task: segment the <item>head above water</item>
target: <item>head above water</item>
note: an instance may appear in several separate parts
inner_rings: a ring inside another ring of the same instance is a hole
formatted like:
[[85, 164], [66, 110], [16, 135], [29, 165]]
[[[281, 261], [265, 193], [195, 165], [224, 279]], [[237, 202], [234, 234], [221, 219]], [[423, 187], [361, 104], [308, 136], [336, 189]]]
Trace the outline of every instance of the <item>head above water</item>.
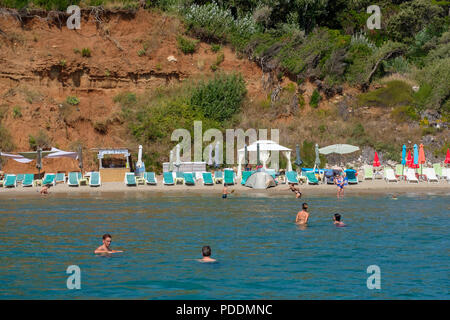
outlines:
[[308, 207], [308, 205], [306, 202], [302, 204], [302, 209], [306, 211], [307, 211]]
[[102, 236], [103, 242], [106, 246], [109, 246], [111, 242], [112, 236], [109, 234], [105, 234]]
[[335, 221], [340, 222], [341, 218], [341, 215], [337, 213], [335, 213], [334, 216]]
[[210, 246], [203, 246], [202, 249], [202, 255], [205, 257], [210, 257], [211, 255], [211, 250]]

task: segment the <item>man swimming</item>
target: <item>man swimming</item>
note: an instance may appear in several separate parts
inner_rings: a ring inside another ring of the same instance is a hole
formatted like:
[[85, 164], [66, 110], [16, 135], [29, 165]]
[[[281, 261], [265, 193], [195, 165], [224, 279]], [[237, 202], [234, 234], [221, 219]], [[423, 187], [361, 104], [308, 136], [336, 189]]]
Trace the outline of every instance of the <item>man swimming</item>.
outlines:
[[114, 250], [110, 249], [110, 245], [112, 241], [112, 238], [110, 234], [104, 234], [102, 238], [103, 240], [103, 244], [94, 251], [95, 254], [102, 253], [115, 253], [124, 252], [119, 250]]
[[203, 246], [202, 249], [202, 254], [203, 258], [202, 259], [198, 259], [199, 262], [215, 262], [216, 260], [211, 258], [211, 250], [210, 246]]
[[337, 228], [338, 227], [343, 227], [347, 226], [341, 221], [341, 215], [337, 213], [335, 213], [333, 217], [333, 221]]
[[303, 224], [303, 225], [307, 224], [309, 216], [309, 213], [307, 212], [308, 208], [308, 204], [307, 203], [303, 203], [302, 206], [302, 211], [298, 212], [297, 216], [296, 217], [296, 221], [294, 221], [298, 224]]
[[294, 184], [289, 184], [289, 189], [296, 194], [296, 198], [299, 199], [297, 198], [301, 198], [302, 194], [303, 193], [301, 193], [299, 188], [294, 186]]

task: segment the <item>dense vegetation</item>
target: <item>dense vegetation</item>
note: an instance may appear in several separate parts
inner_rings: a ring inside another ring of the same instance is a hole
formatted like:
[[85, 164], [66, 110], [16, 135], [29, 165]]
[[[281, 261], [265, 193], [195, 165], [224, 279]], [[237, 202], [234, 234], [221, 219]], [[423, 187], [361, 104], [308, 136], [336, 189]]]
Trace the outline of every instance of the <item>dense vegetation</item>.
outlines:
[[[369, 134], [366, 123], [352, 122], [328, 127], [327, 119], [348, 114], [347, 108], [379, 107], [398, 124], [419, 124], [424, 136], [440, 131], [432, 126], [428, 116], [431, 110], [437, 119], [434, 123], [448, 123], [450, 115], [450, 21], [449, 16], [450, 0], [381, 0], [376, 3], [381, 9], [381, 30], [368, 30], [366, 22], [371, 14], [366, 13], [367, 7], [373, 4], [371, 0], [216, 0], [154, 0], [150, 1], [126, 0], [0, 0], [2, 6], [18, 8], [43, 8], [49, 10], [65, 10], [69, 4], [77, 4], [83, 7], [101, 5], [107, 8], [135, 9], [141, 6], [150, 9], [155, 8], [178, 15], [185, 22], [187, 34], [210, 44], [213, 52], [219, 52], [223, 44], [231, 45], [237, 53], [257, 62], [265, 72], [274, 73], [279, 80], [286, 75], [300, 87], [308, 80], [314, 83], [320, 79], [320, 84], [307, 102], [312, 108], [316, 128], [310, 128], [313, 136], [310, 140], [326, 136], [347, 137], [349, 143], [372, 147], [385, 153], [388, 158], [398, 160], [399, 141], [395, 137]], [[241, 108], [245, 93], [245, 84], [240, 76], [219, 74], [213, 79], [194, 84], [184, 84], [177, 88], [162, 89], [147, 96], [136, 97], [132, 92], [119, 95], [116, 99], [122, 106], [124, 117], [129, 120], [131, 133], [142, 144], [161, 144], [160, 154], [167, 154], [167, 135], [175, 128], [192, 128], [192, 120], [202, 120], [204, 131], [210, 127], [222, 128], [234, 121], [240, 112], [245, 123], [245, 109]], [[270, 96], [253, 109], [253, 115], [257, 109], [260, 122], [253, 116], [246, 124], [256, 127], [264, 122], [263, 115], [273, 120], [290, 112], [289, 107], [294, 99], [299, 110], [305, 106], [305, 98], [294, 89], [282, 87], [279, 101], [273, 101]], [[320, 109], [323, 97], [330, 98], [346, 84], [367, 91], [343, 107], [337, 105], [335, 112]], [[191, 54], [197, 51], [197, 43], [180, 34], [176, 41], [181, 52]], [[218, 53], [217, 63], [210, 67], [215, 72], [223, 59], [223, 54]], [[294, 135], [297, 121], [284, 128]], [[146, 161], [153, 164], [160, 155], [156, 154]], [[441, 154], [448, 142], [444, 143], [437, 152]], [[304, 148], [310, 151], [314, 149], [308, 143]], [[374, 84], [377, 89], [368, 91]]]

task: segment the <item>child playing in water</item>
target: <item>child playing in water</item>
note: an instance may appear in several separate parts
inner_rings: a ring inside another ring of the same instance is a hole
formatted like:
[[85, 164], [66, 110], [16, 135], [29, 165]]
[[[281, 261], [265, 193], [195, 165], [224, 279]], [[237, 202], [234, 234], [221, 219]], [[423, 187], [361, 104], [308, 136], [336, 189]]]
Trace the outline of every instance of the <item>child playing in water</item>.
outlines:
[[341, 215], [337, 213], [335, 213], [333, 217], [333, 221], [337, 228], [338, 227], [342, 227], [346, 226], [341, 220]]

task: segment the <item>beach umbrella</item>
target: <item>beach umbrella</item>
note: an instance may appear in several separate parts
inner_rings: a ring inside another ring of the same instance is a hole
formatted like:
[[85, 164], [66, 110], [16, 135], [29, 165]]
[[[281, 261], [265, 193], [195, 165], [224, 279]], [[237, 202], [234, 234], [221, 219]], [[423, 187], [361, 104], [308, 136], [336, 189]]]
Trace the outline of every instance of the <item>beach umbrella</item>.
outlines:
[[357, 151], [361, 149], [359, 147], [347, 144], [334, 144], [336, 145], [332, 145], [325, 147], [319, 149], [319, 152], [326, 155], [334, 153], [339, 154], [339, 155], [352, 153]]
[[218, 168], [220, 167], [220, 142], [217, 142], [216, 146], [215, 147], [215, 167]]
[[247, 144], [245, 144], [244, 151], [244, 165], [247, 165], [248, 163], [248, 156], [247, 152], [248, 154], [247, 148]]
[[412, 168], [413, 160], [411, 150], [408, 150], [408, 152], [406, 160], [406, 165], [410, 168]]
[[257, 147], [257, 166], [260, 166], [261, 165], [260, 160], [260, 147], [258, 142]]
[[414, 144], [414, 151], [413, 158], [414, 168], [419, 168], [419, 159], [418, 148], [417, 144]]
[[403, 145], [402, 150], [402, 157], [401, 164], [404, 165], [406, 164], [406, 145]]
[[449, 164], [450, 162], [450, 149], [448, 149], [446, 155], [446, 157], [444, 161], [445, 164]]
[[303, 161], [301, 160], [300, 153], [300, 148], [298, 144], [296, 146], [296, 159], [295, 163], [299, 168], [302, 165]]
[[212, 154], [213, 148], [211, 143], [209, 146], [208, 160], [207, 164], [209, 165], [207, 166], [211, 166], [213, 165]]
[[319, 168], [321, 163], [319, 153], [319, 147], [317, 143], [315, 146], [315, 155], [316, 153], [315, 162], [314, 169], [312, 170], [315, 170], [316, 166]]
[[138, 158], [138, 162], [137, 160], [136, 166], [139, 168], [141, 168], [143, 164], [142, 161], [142, 149], [143, 149], [142, 145], [139, 145]]
[[171, 173], [174, 169], [173, 158], [173, 150], [174, 149], [170, 150], [169, 161], [169, 169], [168, 169]]
[[373, 167], [379, 167], [381, 166], [377, 152], [375, 152], [373, 163]]
[[36, 167], [38, 170], [38, 178], [40, 178], [40, 171], [42, 167], [42, 149], [40, 148], [39, 147], [37, 151], [36, 162]]
[[420, 165], [420, 172], [422, 175], [423, 169], [423, 165], [426, 161], [425, 156], [423, 144], [420, 144], [419, 147], [418, 161]]
[[83, 174], [83, 163], [82, 150], [82, 146], [79, 146], [78, 151], [78, 164], [81, 171]]
[[180, 150], [180, 146], [181, 145], [177, 144], [176, 149], [176, 157], [175, 166], [176, 166], [178, 170], [177, 170], [178, 172], [181, 165]]

